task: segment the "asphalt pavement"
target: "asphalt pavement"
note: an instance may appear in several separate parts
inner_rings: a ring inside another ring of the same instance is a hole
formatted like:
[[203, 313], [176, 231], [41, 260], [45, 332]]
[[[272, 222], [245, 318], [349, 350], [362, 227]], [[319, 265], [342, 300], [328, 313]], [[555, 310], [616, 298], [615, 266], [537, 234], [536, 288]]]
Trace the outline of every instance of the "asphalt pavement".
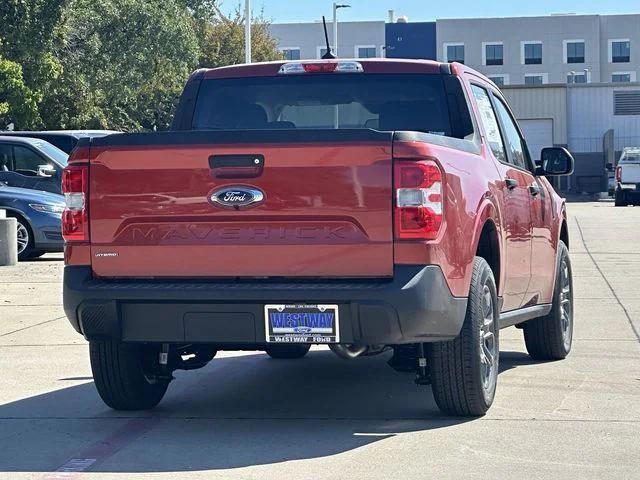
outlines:
[[575, 287], [575, 325], [573, 351], [564, 362], [534, 362], [527, 356], [521, 331], [513, 328], [501, 331], [501, 370], [495, 404], [485, 417], [477, 419], [448, 418], [439, 413], [429, 387], [414, 386], [412, 375], [396, 373], [387, 366], [388, 355], [344, 361], [325, 349], [315, 349], [303, 360], [273, 360], [259, 352], [224, 352], [202, 370], [178, 373], [161, 405], [150, 413], [111, 412], [98, 397], [91, 378], [87, 344], [68, 324], [61, 306], [62, 255], [52, 255], [13, 267], [0, 267], [0, 479], [289, 479], [532, 479], [640, 479], [640, 207], [615, 208], [611, 202], [570, 203], [570, 245]]

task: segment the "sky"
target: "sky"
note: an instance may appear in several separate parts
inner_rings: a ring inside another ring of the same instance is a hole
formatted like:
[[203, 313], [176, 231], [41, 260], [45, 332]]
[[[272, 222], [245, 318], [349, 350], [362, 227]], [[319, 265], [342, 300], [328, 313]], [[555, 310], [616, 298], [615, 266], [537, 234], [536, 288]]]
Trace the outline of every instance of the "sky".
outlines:
[[[452, 1], [416, 0], [338, 0], [342, 3], [348, 3], [352, 7], [339, 10], [339, 19], [345, 21], [380, 20], [386, 21], [388, 9], [394, 9], [397, 16], [406, 15], [410, 21], [430, 21], [440, 18], [493, 17], [543, 15], [562, 13], [592, 13], [605, 14], [640, 13], [640, 0], [618, 0], [614, 1], [592, 0], [527, 0], [523, 1], [511, 0], [456, 0]], [[329, 21], [332, 15], [332, 0], [251, 0], [253, 12], [257, 12], [262, 8], [266, 18], [275, 23], [319, 21], [324, 14]], [[244, 4], [244, 0], [222, 0], [223, 9], [232, 10], [239, 3]]]

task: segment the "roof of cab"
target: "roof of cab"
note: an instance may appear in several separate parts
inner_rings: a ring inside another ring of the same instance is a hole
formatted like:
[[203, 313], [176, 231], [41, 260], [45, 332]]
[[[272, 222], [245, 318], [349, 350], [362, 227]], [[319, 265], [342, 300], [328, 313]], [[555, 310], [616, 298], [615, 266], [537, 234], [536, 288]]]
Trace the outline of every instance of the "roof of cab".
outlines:
[[422, 59], [399, 59], [377, 58], [364, 59], [350, 58], [339, 58], [335, 59], [310, 59], [286, 61], [276, 61], [233, 65], [207, 69], [201, 69], [193, 73], [192, 77], [211, 79], [236, 78], [263, 76], [277, 76], [281, 66], [288, 63], [324, 63], [347, 62], [357, 62], [362, 65], [365, 73], [378, 74], [382, 73], [413, 74], [449, 74], [460, 75], [465, 72], [476, 76], [498, 89], [494, 82], [481, 73], [463, 64], [455, 62], [451, 63]]
[[204, 78], [234, 78], [277, 75], [282, 65], [289, 63], [324, 63], [347, 62], [358, 62], [363, 66], [365, 73], [418, 73], [433, 74], [447, 72], [451, 64], [427, 60], [395, 59], [376, 58], [368, 59], [339, 58], [327, 60], [322, 59], [314, 60], [277, 61], [234, 65], [202, 70], [200, 71]]

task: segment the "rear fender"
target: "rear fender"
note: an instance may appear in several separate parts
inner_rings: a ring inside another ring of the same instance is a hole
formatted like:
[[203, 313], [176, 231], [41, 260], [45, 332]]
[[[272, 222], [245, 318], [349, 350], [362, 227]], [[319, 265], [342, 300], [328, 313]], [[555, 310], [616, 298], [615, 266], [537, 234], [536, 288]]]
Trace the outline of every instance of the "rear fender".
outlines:
[[505, 265], [502, 252], [504, 252], [503, 243], [502, 227], [496, 206], [490, 196], [485, 196], [480, 203], [478, 210], [478, 214], [475, 221], [473, 233], [473, 239], [472, 244], [475, 252], [477, 252], [482, 232], [487, 222], [492, 222], [496, 229], [498, 245], [499, 271], [497, 280], [498, 286], [498, 296], [502, 297], [502, 285], [504, 285]]

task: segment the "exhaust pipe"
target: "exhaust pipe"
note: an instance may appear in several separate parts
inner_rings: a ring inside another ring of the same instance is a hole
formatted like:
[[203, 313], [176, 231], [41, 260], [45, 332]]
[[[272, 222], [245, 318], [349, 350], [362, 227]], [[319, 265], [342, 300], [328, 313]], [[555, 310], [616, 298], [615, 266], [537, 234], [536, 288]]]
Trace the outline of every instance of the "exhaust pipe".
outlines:
[[365, 345], [361, 346], [352, 345], [348, 344], [329, 344], [329, 348], [337, 355], [341, 358], [348, 360], [354, 359], [367, 352], [368, 348], [369, 347]]
[[344, 359], [350, 360], [363, 355], [368, 356], [376, 355], [384, 352], [388, 350], [388, 347], [384, 345], [363, 345], [359, 346], [350, 344], [329, 344], [329, 347], [335, 354]]

